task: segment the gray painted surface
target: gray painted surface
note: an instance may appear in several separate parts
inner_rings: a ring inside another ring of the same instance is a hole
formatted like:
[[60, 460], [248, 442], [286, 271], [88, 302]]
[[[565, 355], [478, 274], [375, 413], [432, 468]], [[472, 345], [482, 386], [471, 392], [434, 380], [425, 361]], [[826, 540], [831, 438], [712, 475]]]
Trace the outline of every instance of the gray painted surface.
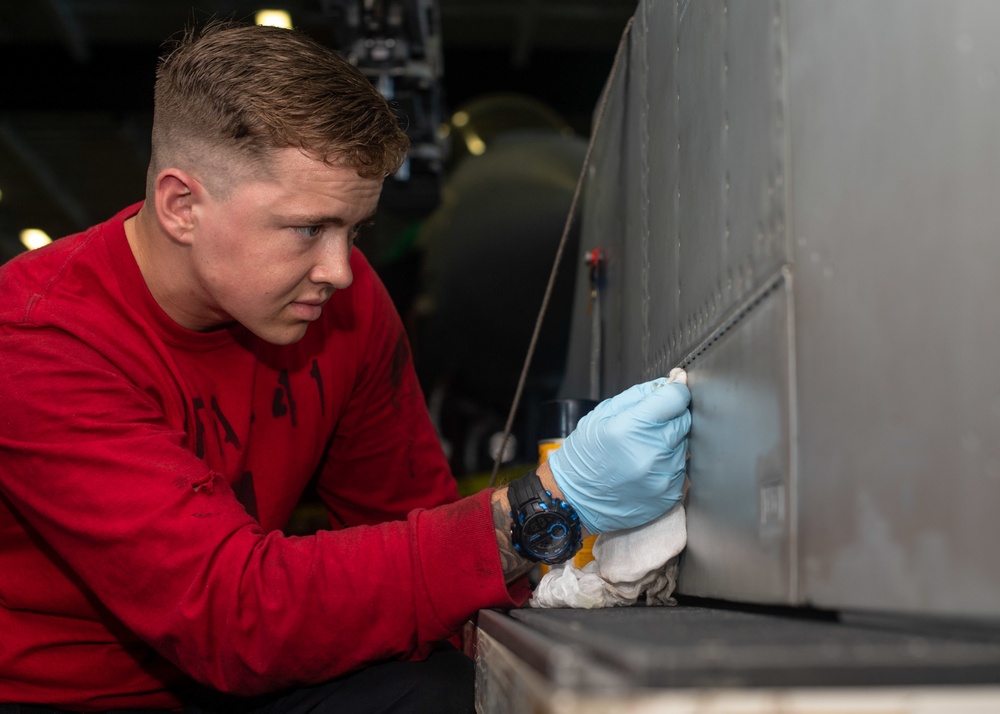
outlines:
[[804, 596], [820, 605], [1000, 617], [1000, 517], [1000, 376], [994, 364], [1000, 352], [1000, 239], [1000, 96], [998, 92], [1000, 5], [994, 2], [854, 2], [790, 2], [789, 22], [792, 170], [795, 203], [794, 242], [796, 252], [801, 489], [801, 561]]
[[[604, 396], [682, 364], [689, 369], [694, 399], [688, 553], [682, 574], [681, 591], [750, 602], [813, 604], [826, 608], [1000, 619], [1000, 516], [1000, 373], [993, 366], [1000, 344], [1000, 139], [1000, 3], [970, 0], [766, 0], [644, 0], [639, 3], [625, 58], [614, 79], [587, 186], [581, 248], [605, 247], [609, 257], [605, 305]], [[579, 280], [564, 396], [586, 395], [590, 333], [585, 280]]]

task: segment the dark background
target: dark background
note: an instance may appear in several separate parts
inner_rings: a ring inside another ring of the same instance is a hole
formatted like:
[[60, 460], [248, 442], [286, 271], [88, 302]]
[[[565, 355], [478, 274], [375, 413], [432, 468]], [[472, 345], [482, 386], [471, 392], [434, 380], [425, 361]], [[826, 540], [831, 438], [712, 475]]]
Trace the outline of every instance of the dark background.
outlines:
[[[333, 19], [320, 0], [287, 0], [269, 5], [230, 0], [0, 0], [0, 137], [0, 261], [22, 251], [17, 235], [23, 228], [39, 227], [55, 238], [97, 223], [142, 196], [151, 112], [153, 74], [162, 41], [189, 24], [215, 17], [247, 21], [262, 6], [289, 10], [297, 28], [335, 48]], [[442, 0], [439, 5], [444, 63], [444, 106], [451, 111], [474, 97], [497, 91], [520, 92], [546, 102], [584, 136], [622, 30], [635, 7], [635, 0]]]

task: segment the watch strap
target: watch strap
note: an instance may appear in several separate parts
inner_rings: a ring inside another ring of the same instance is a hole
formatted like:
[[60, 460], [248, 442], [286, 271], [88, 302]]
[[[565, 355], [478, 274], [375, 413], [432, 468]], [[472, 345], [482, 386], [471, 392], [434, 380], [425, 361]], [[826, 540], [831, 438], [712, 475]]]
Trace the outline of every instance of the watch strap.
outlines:
[[530, 471], [522, 477], [511, 482], [508, 489], [508, 500], [512, 511], [516, 513], [526, 504], [533, 500], [544, 501], [549, 498], [541, 482], [540, 478], [535, 471]]

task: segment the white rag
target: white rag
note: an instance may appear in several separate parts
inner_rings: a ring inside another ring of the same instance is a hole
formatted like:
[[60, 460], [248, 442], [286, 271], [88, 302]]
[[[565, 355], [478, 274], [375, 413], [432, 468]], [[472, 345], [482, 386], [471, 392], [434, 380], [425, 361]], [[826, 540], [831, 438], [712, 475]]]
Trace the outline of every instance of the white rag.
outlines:
[[[676, 586], [680, 554], [686, 545], [686, 519], [683, 504], [679, 503], [659, 518], [639, 527], [600, 534], [592, 547], [595, 560], [578, 569], [570, 562], [555, 567], [544, 575], [529, 601], [530, 607], [543, 608], [573, 607], [589, 609], [605, 607], [634, 605], [644, 593], [647, 605], [674, 605], [672, 594]], [[687, 375], [682, 369], [670, 371], [669, 380], [687, 384]]]
[[639, 527], [601, 534], [595, 541], [593, 552], [595, 560], [578, 569], [570, 562], [552, 569], [542, 579], [529, 602], [530, 607], [543, 608], [569, 607], [590, 609], [595, 608], [633, 605], [645, 593], [647, 605], [674, 605], [672, 595], [676, 585], [680, 554], [686, 544], [686, 523], [684, 507], [680, 503], [654, 521]]

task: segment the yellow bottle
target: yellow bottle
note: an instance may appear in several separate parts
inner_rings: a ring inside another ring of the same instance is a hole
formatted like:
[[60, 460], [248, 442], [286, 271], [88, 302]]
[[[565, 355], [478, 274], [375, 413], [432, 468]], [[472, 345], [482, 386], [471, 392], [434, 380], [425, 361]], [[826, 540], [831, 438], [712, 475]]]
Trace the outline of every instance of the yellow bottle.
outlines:
[[[552, 452], [558, 449], [576, 426], [580, 419], [597, 405], [598, 401], [578, 399], [561, 399], [542, 403], [540, 407], [540, 430], [541, 437], [538, 442], [538, 464], [546, 461]], [[592, 550], [596, 535], [589, 535], [583, 542], [581, 549], [577, 552], [572, 561], [574, 566], [579, 569], [594, 559]], [[542, 564], [541, 571], [543, 575], [550, 570], [549, 566]]]

